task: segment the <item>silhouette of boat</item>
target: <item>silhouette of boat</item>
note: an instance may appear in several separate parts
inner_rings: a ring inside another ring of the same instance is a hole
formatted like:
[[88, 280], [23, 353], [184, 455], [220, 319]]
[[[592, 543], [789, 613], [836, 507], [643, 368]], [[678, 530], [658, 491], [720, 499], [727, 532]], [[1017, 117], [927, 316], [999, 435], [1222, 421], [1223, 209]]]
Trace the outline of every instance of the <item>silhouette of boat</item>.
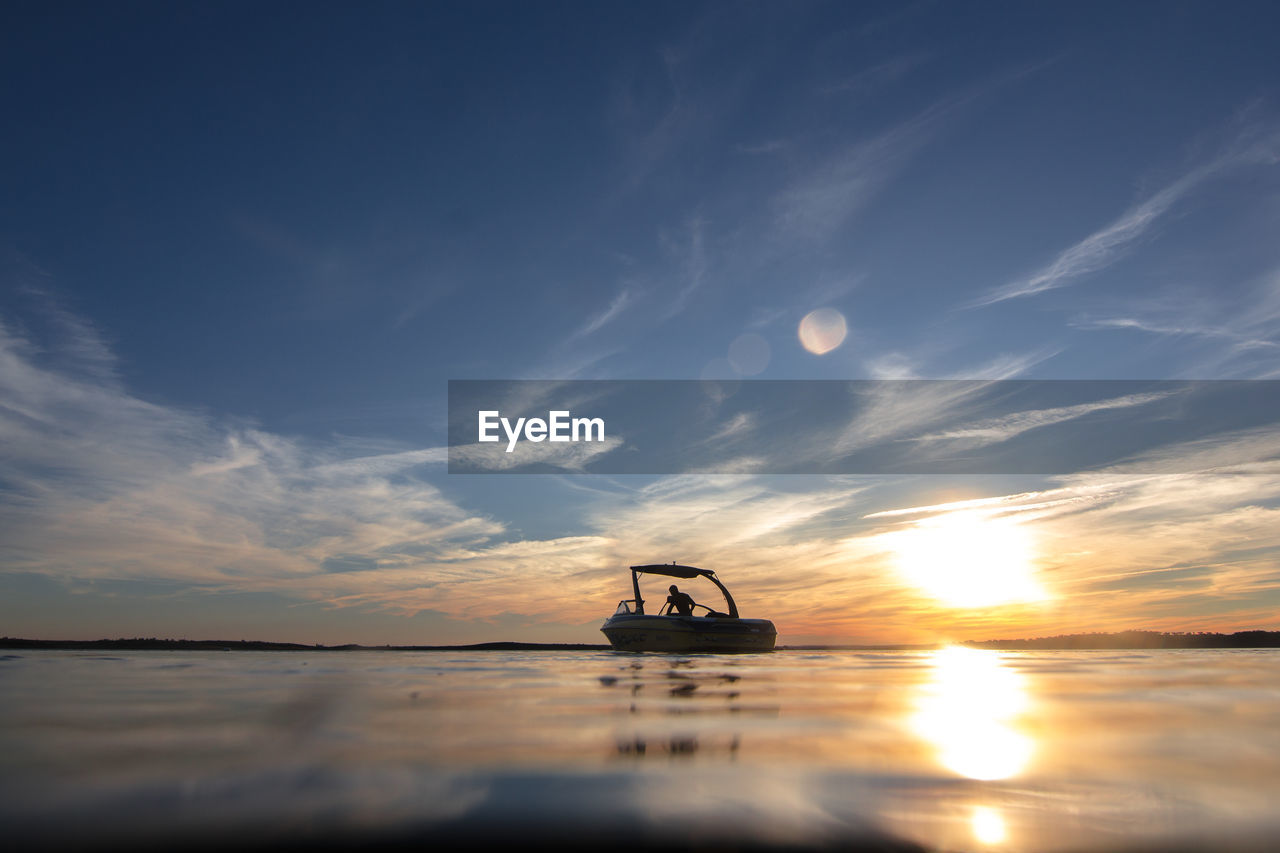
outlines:
[[[672, 564], [630, 566], [635, 599], [620, 601], [614, 614], [607, 619], [601, 629], [616, 650], [672, 652], [759, 652], [774, 650], [777, 629], [769, 619], [741, 619], [734, 599], [712, 570]], [[638, 579], [640, 574], [653, 574], [686, 579], [701, 577], [711, 581], [723, 594], [729, 612], [722, 613], [700, 604], [693, 604], [693, 615], [681, 615], [667, 602], [657, 614], [646, 614]]]

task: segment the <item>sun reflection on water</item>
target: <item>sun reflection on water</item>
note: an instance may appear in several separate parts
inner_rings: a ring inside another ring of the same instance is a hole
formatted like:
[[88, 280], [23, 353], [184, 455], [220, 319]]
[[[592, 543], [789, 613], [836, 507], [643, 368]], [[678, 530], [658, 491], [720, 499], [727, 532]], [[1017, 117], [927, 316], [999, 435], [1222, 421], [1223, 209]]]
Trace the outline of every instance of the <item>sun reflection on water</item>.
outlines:
[[981, 843], [990, 845], [999, 844], [1006, 840], [1007, 834], [1004, 819], [998, 810], [985, 806], [978, 806], [973, 809], [971, 817], [971, 827], [975, 839]]
[[977, 780], [1004, 779], [1021, 772], [1029, 761], [1034, 749], [1034, 740], [1016, 728], [1015, 721], [1028, 709], [1029, 701], [1023, 676], [1003, 665], [998, 652], [948, 646], [932, 655], [932, 679], [924, 685], [912, 723], [912, 728], [935, 747], [940, 763], [957, 774]]

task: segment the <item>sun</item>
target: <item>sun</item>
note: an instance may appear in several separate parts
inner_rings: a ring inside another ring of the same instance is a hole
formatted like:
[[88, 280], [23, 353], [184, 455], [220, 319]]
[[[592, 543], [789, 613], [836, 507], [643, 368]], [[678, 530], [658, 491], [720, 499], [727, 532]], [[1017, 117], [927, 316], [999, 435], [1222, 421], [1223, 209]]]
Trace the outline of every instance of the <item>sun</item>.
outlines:
[[962, 608], [973, 608], [1042, 600], [1047, 595], [1036, 579], [1034, 542], [1030, 530], [1014, 521], [971, 511], [945, 513], [916, 523], [913, 527], [889, 534], [897, 568], [906, 580], [947, 606]]

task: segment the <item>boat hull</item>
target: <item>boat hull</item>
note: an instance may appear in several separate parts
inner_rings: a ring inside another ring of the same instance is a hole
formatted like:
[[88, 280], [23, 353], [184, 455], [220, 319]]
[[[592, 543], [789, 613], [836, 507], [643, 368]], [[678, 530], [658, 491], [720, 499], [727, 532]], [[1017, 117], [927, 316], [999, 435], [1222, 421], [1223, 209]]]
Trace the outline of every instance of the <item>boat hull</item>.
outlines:
[[748, 619], [621, 614], [608, 618], [601, 629], [616, 650], [688, 653], [693, 652], [765, 652], [773, 650], [776, 640], [776, 629], [772, 622], [762, 619]]

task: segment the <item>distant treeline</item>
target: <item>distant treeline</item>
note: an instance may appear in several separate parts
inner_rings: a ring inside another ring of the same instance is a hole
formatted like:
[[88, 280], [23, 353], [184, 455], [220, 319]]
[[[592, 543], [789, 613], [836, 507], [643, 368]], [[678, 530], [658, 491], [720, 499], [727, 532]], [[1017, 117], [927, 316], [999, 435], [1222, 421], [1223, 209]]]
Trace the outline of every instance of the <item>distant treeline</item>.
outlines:
[[503, 642], [443, 646], [366, 646], [350, 644], [332, 646], [245, 640], [229, 641], [145, 638], [124, 638], [81, 641], [67, 640], [42, 640], [0, 637], [0, 648], [17, 649], [104, 650], [129, 651], [156, 650], [184, 651], [348, 651], [371, 650], [430, 651], [466, 651], [609, 650], [609, 645]]
[[1098, 633], [1076, 634], [1029, 639], [1005, 639], [965, 642], [967, 646], [988, 649], [1045, 649], [1068, 650], [1097, 649], [1176, 649], [1199, 648], [1280, 648], [1280, 632], [1254, 630], [1228, 634], [1201, 632], [1197, 633], [1171, 633], [1151, 631], [1128, 631], [1116, 633]]

